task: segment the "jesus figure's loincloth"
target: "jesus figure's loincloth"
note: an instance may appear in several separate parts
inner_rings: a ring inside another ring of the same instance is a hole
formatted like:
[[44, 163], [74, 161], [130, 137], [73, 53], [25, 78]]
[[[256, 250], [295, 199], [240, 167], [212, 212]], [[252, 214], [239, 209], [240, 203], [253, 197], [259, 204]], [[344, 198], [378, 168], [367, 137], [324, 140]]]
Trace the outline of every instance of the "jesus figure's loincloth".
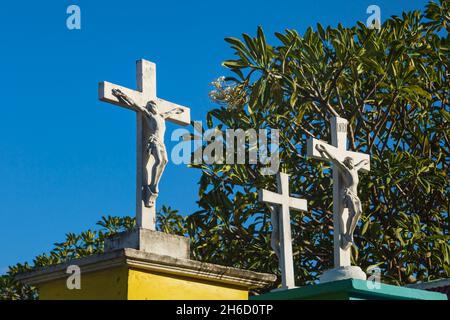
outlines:
[[349, 189], [350, 188], [345, 188], [342, 193], [343, 199], [345, 204], [347, 208], [351, 208], [353, 205], [357, 211], [358, 210], [360, 206], [360, 200], [356, 193]]
[[150, 154], [151, 154], [153, 149], [162, 150], [160, 151], [165, 151], [166, 149], [163, 141], [161, 141], [156, 135], [152, 135], [148, 138], [147, 147], [147, 153]]

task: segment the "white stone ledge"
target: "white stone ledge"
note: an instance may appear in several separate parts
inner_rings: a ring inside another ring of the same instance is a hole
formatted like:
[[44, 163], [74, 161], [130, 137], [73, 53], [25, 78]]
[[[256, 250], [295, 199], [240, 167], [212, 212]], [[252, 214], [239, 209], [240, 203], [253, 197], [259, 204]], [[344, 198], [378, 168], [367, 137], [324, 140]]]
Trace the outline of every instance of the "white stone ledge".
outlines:
[[266, 287], [276, 281], [276, 276], [272, 274], [259, 273], [251, 271], [191, 260], [170, 257], [126, 248], [102, 254], [94, 255], [70, 261], [66, 263], [40, 268], [34, 271], [24, 273], [17, 275], [15, 279], [25, 284], [36, 285], [68, 277], [66, 270], [69, 265], [78, 265], [81, 269], [81, 273], [87, 273], [125, 266], [137, 269], [164, 273], [179, 276], [188, 277], [243, 287], [250, 289]]

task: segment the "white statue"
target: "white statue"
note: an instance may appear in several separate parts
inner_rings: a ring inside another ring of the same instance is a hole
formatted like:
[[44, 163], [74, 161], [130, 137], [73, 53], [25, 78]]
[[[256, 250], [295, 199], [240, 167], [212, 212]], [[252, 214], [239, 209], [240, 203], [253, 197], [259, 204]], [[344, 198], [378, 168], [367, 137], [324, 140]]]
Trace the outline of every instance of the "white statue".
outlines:
[[[159, 113], [157, 105], [154, 101], [149, 101], [145, 107], [140, 106], [133, 101], [130, 97], [125, 94], [119, 89], [113, 89], [112, 94], [121, 102], [138, 112], [142, 113], [144, 120], [149, 131], [149, 136], [145, 150], [148, 156], [147, 160], [150, 161], [153, 156], [154, 162], [150, 172], [145, 172], [147, 183], [143, 187], [143, 196], [145, 207], [153, 207], [159, 192], [158, 185], [164, 170], [168, 162], [168, 158], [166, 148], [164, 142], [164, 136], [166, 128], [165, 120], [169, 117], [175, 114], [180, 114], [185, 111], [181, 108], [175, 108], [163, 113]], [[147, 168], [146, 164], [143, 168]]]
[[321, 144], [316, 145], [316, 149], [321, 153], [322, 157], [327, 158], [337, 167], [342, 180], [342, 184], [340, 194], [343, 200], [343, 204], [349, 209], [349, 216], [346, 227], [346, 231], [342, 238], [342, 242], [341, 245], [342, 249], [347, 250], [354, 242], [353, 235], [362, 213], [362, 209], [361, 202], [357, 194], [357, 189], [359, 181], [358, 170], [369, 163], [369, 161], [365, 159], [355, 165], [352, 157], [347, 157], [341, 162], [329, 152], [325, 146]]

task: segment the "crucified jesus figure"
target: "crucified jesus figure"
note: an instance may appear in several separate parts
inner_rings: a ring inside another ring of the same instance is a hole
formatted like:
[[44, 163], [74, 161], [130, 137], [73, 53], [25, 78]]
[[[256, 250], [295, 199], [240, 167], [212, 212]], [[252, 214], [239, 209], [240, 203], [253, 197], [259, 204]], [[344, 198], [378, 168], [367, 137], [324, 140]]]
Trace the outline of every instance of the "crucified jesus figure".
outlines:
[[352, 157], [346, 157], [342, 162], [332, 155], [325, 146], [319, 144], [315, 147], [322, 155], [324, 158], [328, 158], [338, 169], [343, 186], [340, 192], [342, 197], [344, 206], [348, 208], [349, 212], [349, 216], [346, 225], [346, 232], [342, 236], [341, 248], [347, 250], [354, 242], [353, 235], [362, 213], [361, 201], [357, 195], [357, 189], [359, 181], [358, 172], [359, 169], [368, 163], [368, 160], [363, 160], [355, 165]]
[[138, 105], [128, 96], [118, 89], [113, 89], [112, 94], [135, 111], [142, 113], [144, 121], [149, 133], [148, 139], [146, 142], [147, 164], [151, 157], [153, 157], [154, 163], [149, 173], [146, 165], [144, 165], [144, 175], [145, 173], [147, 183], [143, 187], [143, 196], [145, 207], [153, 207], [159, 192], [158, 185], [163, 172], [168, 162], [168, 157], [164, 142], [164, 136], [166, 128], [165, 120], [173, 114], [180, 114], [185, 111], [181, 108], [175, 108], [167, 112], [161, 113], [158, 110], [156, 103], [153, 101], [149, 101], [145, 107]]

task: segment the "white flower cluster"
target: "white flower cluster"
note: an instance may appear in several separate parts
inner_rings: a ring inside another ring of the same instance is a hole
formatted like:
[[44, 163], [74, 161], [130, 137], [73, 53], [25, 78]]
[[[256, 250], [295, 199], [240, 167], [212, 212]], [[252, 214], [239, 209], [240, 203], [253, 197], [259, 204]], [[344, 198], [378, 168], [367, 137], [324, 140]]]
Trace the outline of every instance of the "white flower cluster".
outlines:
[[230, 107], [234, 107], [238, 99], [237, 90], [237, 86], [229, 83], [225, 81], [225, 77], [223, 75], [210, 83], [215, 88], [209, 92], [209, 96], [212, 101], [218, 103], [224, 104]]

